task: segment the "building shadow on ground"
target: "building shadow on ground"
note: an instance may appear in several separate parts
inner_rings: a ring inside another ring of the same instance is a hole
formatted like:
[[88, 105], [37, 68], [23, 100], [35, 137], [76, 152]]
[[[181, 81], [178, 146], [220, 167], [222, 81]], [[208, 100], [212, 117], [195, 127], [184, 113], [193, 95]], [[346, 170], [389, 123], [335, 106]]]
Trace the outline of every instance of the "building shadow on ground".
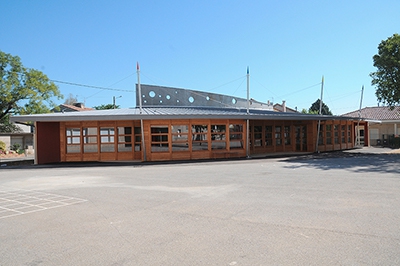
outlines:
[[400, 154], [381, 154], [357, 153], [335, 152], [330, 152], [328, 153], [324, 153], [307, 155], [283, 159], [282, 161], [291, 163], [291, 166], [286, 166], [287, 168], [300, 167], [317, 168], [315, 169], [323, 170], [342, 169], [354, 172], [365, 173], [369, 173], [373, 172], [380, 173], [396, 173], [400, 174]]

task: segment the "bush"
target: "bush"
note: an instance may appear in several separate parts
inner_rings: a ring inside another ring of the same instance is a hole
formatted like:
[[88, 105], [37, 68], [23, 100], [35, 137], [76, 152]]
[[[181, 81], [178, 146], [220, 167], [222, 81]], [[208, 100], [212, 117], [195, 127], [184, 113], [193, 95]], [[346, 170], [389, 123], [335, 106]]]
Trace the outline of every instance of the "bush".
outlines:
[[0, 151], [6, 151], [6, 144], [2, 141], [0, 141]]

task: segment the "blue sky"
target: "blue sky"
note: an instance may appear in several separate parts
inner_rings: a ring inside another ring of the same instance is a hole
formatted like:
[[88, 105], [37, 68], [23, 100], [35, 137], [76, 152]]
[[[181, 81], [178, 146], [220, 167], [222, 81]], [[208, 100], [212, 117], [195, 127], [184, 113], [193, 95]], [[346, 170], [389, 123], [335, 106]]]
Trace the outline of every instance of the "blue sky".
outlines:
[[43, 71], [50, 79], [55, 80], [111, 88], [115, 90], [103, 90], [57, 83], [62, 94], [67, 96], [71, 93], [88, 107], [111, 103], [114, 96], [118, 97], [117, 102], [122, 108], [135, 107], [136, 61], [141, 65], [141, 83], [190, 89], [232, 95], [246, 99], [246, 67], [250, 67], [250, 96], [258, 101], [280, 103], [285, 99], [288, 106], [300, 110], [309, 108], [320, 96], [321, 78], [325, 78], [323, 99], [334, 114], [338, 115], [358, 109], [360, 104], [361, 86], [365, 86], [363, 106], [376, 106], [375, 88], [371, 86], [370, 72], [374, 71], [372, 56], [377, 53], [377, 44], [395, 33], [399, 33], [400, 23], [399, 14], [400, 0], [328, 1], [321, 0], [241, 1], [132, 1], [72, 0], [44, 1], [0, 0], [1, 17], [0, 50], [20, 57], [25, 66]]

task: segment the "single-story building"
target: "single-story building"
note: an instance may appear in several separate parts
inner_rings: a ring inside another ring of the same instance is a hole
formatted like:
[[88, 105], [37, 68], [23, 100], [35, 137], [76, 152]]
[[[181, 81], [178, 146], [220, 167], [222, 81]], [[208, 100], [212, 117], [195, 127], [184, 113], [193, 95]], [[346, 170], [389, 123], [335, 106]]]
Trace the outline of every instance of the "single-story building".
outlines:
[[98, 161], [141, 161], [186, 160], [224, 158], [236, 158], [263, 154], [326, 151], [350, 149], [354, 147], [356, 118], [339, 116], [315, 115], [274, 111], [272, 105], [230, 96], [191, 90], [147, 85], [141, 85], [141, 95], [137, 91], [136, 98], [139, 107], [127, 109], [97, 110], [86, 112], [71, 112], [13, 116], [11, 121], [33, 121], [36, 127], [35, 138], [36, 145], [35, 162], [39, 164], [65, 162]]
[[358, 127], [361, 142], [366, 146], [385, 146], [389, 145], [389, 140], [395, 137], [399, 137], [400, 127], [400, 106], [394, 107], [394, 109], [390, 109], [390, 107], [385, 106], [381, 107], [377, 106], [378, 107], [366, 107], [359, 110], [347, 113], [342, 115], [348, 117], [358, 117], [359, 115], [364, 119], [359, 124], [359, 129]]

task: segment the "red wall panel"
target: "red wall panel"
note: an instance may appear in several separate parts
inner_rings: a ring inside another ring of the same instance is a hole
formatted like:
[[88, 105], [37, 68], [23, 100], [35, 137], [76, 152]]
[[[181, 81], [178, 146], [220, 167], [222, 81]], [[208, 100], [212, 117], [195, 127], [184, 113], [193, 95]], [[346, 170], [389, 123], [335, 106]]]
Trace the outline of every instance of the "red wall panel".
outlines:
[[60, 162], [61, 158], [60, 157], [60, 122], [37, 122], [36, 124], [37, 144], [36, 142], [37, 156], [37, 163], [40, 164]]

